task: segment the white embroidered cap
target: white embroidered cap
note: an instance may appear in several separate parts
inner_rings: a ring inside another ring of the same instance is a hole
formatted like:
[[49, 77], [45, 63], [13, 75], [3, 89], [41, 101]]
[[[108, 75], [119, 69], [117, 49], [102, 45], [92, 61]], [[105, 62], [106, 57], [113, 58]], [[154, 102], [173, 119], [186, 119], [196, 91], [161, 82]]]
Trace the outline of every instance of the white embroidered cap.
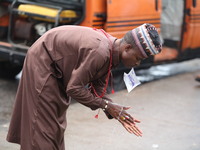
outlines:
[[157, 30], [154, 25], [148, 24], [144, 24], [132, 30], [133, 40], [134, 38], [135, 43], [138, 47], [142, 53], [145, 58], [146, 58], [151, 55], [155, 55], [161, 52], [162, 46], [161, 41]]

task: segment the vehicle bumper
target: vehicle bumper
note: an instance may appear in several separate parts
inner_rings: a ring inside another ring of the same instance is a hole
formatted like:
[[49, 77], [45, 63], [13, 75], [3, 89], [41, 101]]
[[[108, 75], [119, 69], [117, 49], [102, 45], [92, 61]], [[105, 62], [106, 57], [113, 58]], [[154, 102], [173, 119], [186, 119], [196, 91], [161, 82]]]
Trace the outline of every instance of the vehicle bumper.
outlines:
[[0, 46], [0, 61], [8, 61], [15, 64], [22, 65], [24, 61], [26, 54], [27, 53], [19, 52], [17, 51], [12, 49], [12, 47], [8, 47]]

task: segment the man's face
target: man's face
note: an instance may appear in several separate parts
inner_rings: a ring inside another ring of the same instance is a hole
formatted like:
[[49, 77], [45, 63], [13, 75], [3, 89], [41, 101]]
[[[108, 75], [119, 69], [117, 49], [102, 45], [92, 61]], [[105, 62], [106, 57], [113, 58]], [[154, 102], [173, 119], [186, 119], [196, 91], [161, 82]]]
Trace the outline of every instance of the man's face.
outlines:
[[134, 50], [129, 44], [129, 46], [127, 45], [123, 47], [124, 49], [124, 51], [122, 53], [122, 63], [123, 63], [125, 67], [130, 68], [135, 67], [139, 65], [140, 65], [141, 60], [145, 59], [144, 58], [142, 54], [138, 48], [134, 48]]

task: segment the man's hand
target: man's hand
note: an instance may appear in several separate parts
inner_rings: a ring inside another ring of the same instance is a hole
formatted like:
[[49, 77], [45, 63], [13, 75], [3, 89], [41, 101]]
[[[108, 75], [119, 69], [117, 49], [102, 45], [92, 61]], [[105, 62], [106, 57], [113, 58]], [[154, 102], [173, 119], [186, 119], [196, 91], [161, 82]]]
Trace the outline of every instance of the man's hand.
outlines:
[[[132, 124], [133, 123], [127, 123], [127, 121], [124, 121], [118, 120], [129, 133], [134, 134], [137, 136], [142, 136], [142, 132], [141, 131], [135, 124], [136, 123]], [[140, 123], [141, 122], [137, 120], [137, 121], [134, 122]]]
[[134, 134], [137, 136], [142, 136], [142, 132], [141, 131], [136, 125], [136, 123], [140, 123], [140, 121], [136, 119], [134, 119], [131, 115], [126, 112], [126, 110], [130, 109], [130, 107], [125, 107], [115, 103], [110, 102], [109, 101], [108, 106], [106, 110], [112, 117], [118, 120], [129, 133]]

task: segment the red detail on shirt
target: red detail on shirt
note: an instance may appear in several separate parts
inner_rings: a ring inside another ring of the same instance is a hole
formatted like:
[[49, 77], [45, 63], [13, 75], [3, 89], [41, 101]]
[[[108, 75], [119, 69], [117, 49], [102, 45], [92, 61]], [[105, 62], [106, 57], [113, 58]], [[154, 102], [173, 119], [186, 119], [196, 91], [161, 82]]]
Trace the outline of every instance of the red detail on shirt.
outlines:
[[[108, 34], [102, 29], [99, 29], [100, 31], [104, 33], [105, 36], [109, 39], [110, 43], [110, 44], [112, 47], [111, 46], [110, 57], [110, 61], [109, 65], [108, 72], [106, 79], [106, 83], [104, 88], [101, 94], [99, 95], [96, 91], [92, 83], [91, 84], [92, 89], [94, 93], [96, 96], [101, 98], [105, 95], [108, 85], [110, 76], [111, 76], [112, 61], [112, 54], [113, 46]], [[112, 94], [113, 92], [115, 90], [112, 90]], [[94, 30], [98, 30], [96, 29], [94, 28]]]

